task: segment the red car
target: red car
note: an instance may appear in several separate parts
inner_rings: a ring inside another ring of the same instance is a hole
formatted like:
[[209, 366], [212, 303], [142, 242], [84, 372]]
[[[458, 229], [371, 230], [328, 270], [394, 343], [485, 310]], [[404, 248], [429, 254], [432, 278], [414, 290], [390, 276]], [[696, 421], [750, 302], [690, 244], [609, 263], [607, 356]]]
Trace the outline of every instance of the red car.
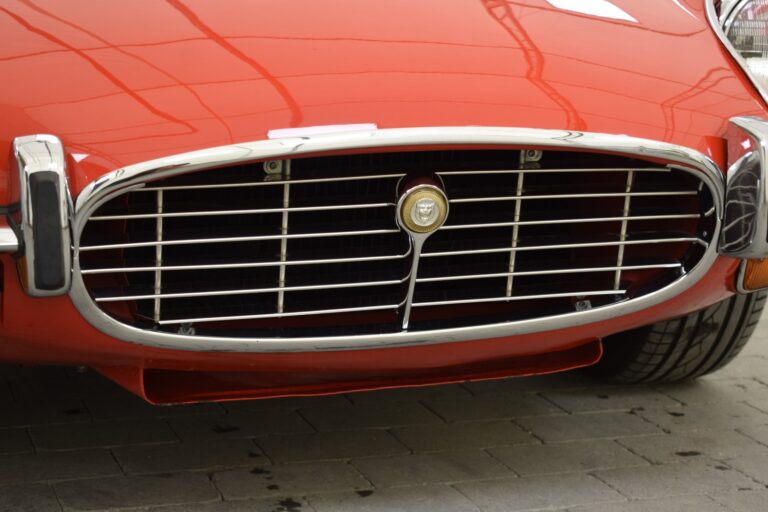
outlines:
[[90, 366], [154, 404], [325, 393], [548, 373], [594, 364], [603, 375], [625, 383], [694, 378], [722, 367], [743, 348], [765, 303], [768, 278], [767, 142], [768, 138], [768, 4], [763, 0], [710, 1], [540, 0], [207, 2], [191, 0], [92, 3], [10, 0], [0, 4], [0, 202], [5, 217], [0, 227], [1, 273], [0, 361]]

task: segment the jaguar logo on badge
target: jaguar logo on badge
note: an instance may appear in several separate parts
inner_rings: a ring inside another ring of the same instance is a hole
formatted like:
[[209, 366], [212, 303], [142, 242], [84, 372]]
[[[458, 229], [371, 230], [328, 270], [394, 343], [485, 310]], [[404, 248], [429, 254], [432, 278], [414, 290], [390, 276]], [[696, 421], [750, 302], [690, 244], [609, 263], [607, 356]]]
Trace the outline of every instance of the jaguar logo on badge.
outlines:
[[401, 197], [399, 213], [400, 223], [404, 228], [412, 233], [427, 234], [436, 230], [445, 222], [448, 212], [448, 201], [441, 189], [432, 185], [419, 185], [409, 190]]
[[417, 225], [426, 227], [431, 225], [440, 213], [438, 208], [434, 200], [430, 198], [425, 198], [417, 201], [412, 208], [411, 213], [411, 218]]

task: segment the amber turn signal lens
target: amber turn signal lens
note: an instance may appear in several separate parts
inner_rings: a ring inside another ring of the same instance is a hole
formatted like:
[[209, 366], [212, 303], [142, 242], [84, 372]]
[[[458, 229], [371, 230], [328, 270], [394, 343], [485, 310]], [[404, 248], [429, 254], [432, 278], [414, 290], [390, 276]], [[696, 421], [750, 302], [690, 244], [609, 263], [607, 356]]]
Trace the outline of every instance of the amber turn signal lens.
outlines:
[[744, 290], [755, 290], [768, 287], [768, 258], [764, 259], [747, 260], [743, 280], [743, 286]]

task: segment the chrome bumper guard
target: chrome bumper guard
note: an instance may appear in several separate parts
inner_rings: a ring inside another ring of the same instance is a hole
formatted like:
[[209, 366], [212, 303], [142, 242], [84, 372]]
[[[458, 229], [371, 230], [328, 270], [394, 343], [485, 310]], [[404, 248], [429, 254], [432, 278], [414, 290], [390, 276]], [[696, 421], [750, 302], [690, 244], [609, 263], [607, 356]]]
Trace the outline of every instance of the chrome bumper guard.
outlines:
[[17, 231], [8, 226], [0, 227], [0, 251], [19, 253], [18, 266], [22, 284], [29, 295], [40, 297], [66, 294], [70, 287], [72, 270], [71, 215], [71, 201], [66, 179], [66, 167], [63, 146], [59, 139], [51, 135], [33, 135], [15, 138], [13, 146], [14, 155], [18, 165], [17, 186], [19, 197], [18, 212], [8, 213], [8, 222], [18, 225]]
[[729, 166], [727, 173], [726, 189], [723, 212], [723, 220], [719, 252], [723, 255], [745, 259], [760, 259], [768, 257], [768, 208], [766, 180], [768, 173], [768, 121], [753, 117], [737, 117], [731, 119], [731, 125], [726, 137]]

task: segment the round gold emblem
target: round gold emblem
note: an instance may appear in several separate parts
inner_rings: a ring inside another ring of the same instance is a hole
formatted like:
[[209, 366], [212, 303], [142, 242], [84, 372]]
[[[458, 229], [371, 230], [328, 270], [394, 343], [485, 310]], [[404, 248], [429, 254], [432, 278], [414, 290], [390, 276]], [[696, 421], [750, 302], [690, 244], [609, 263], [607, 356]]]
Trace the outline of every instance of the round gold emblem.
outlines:
[[400, 202], [399, 214], [401, 225], [411, 232], [418, 233], [429, 233], [437, 229], [445, 222], [448, 211], [448, 202], [443, 192], [435, 186], [427, 185], [420, 185], [408, 191]]

